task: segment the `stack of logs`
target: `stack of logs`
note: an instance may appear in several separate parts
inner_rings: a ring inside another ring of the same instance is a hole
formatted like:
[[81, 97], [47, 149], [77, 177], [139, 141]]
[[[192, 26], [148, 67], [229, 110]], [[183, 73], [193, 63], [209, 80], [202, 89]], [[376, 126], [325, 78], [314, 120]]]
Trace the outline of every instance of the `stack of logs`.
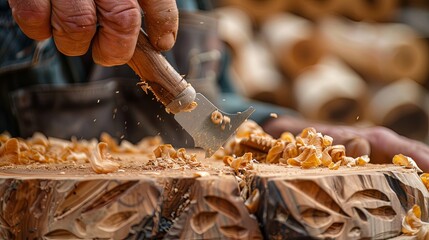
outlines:
[[400, 22], [408, 9], [427, 13], [421, 21], [429, 16], [429, 5], [423, 1], [379, 0], [375, 1], [355, 0], [300, 1], [284, 0], [258, 1], [238, 0], [225, 0], [217, 5], [216, 12], [219, 19], [219, 30], [222, 38], [232, 48], [233, 60], [231, 71], [236, 84], [243, 95], [255, 99], [266, 101], [297, 110], [307, 118], [337, 123], [368, 125], [382, 125], [408, 137], [423, 141], [427, 139], [429, 128], [428, 88], [429, 68], [429, 45], [424, 32], [413, 25]]

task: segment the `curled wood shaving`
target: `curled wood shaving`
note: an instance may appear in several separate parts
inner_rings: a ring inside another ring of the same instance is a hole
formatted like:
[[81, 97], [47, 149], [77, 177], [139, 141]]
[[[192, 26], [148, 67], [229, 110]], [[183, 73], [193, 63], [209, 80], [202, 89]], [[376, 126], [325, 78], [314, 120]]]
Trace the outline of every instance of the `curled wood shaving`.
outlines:
[[429, 223], [421, 221], [421, 210], [419, 206], [418, 205], [414, 205], [407, 213], [403, 218], [402, 221], [402, 233], [406, 235], [417, 236], [417, 239], [429, 239]]
[[406, 168], [415, 169], [417, 172], [421, 173], [423, 172], [417, 165], [413, 159], [409, 157], [402, 154], [398, 154], [394, 156], [392, 160], [392, 163], [396, 165], [405, 167]]
[[0, 165], [2, 166], [12, 164], [21, 164], [20, 157], [19, 141], [15, 138], [10, 138], [3, 143], [0, 148]]
[[197, 160], [196, 154], [187, 154], [185, 148], [180, 148], [176, 151], [171, 144], [164, 144], [157, 147], [153, 152], [156, 158], [149, 161], [143, 169], [157, 170], [155, 169], [168, 169], [166, 168], [183, 170], [188, 169], [198, 169], [203, 166], [201, 162]]
[[271, 163], [278, 163], [281, 156], [285, 147], [285, 143], [283, 141], [279, 140], [278, 141], [277, 140], [271, 148], [270, 148], [266, 157], [266, 162]]
[[183, 112], [190, 112], [195, 109], [198, 105], [197, 102], [194, 101], [192, 102], [184, 109], [183, 108]]
[[5, 142], [11, 138], [11, 136], [8, 132], [4, 132], [0, 134], [0, 146], [5, 143]]
[[243, 156], [239, 157], [226, 156], [224, 159], [224, 163], [229, 166], [231, 167], [237, 172], [241, 170], [244, 170], [253, 169], [253, 161], [252, 153], [250, 152], [246, 153]]
[[97, 173], [107, 173], [116, 172], [119, 168], [119, 164], [113, 161], [109, 153], [108, 152], [108, 147], [107, 143], [102, 142], [101, 141], [93, 151], [90, 159], [90, 163], [93, 170]]
[[217, 110], [216, 110], [214, 111], [213, 111], [211, 115], [211, 119], [212, 123], [215, 123], [213, 124], [218, 125], [222, 124], [223, 118], [223, 117], [222, 113]]
[[289, 132], [285, 131], [287, 132], [283, 132], [280, 137], [280, 140], [282, 140], [286, 142], [287, 143], [294, 143], [296, 142], [295, 137], [291, 132]]

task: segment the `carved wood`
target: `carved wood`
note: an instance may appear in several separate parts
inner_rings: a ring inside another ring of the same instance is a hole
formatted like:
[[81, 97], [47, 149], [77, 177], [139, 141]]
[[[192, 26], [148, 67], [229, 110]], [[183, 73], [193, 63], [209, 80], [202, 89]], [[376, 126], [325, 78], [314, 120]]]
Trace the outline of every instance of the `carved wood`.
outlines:
[[[66, 166], [50, 167], [31, 166], [30, 172], [26, 166], [4, 167], [0, 175], [1, 212], [0, 239], [92, 239], [96, 238], [117, 239], [145, 239], [149, 238], [180, 239], [262, 239], [257, 220], [249, 215], [239, 194], [239, 188], [233, 175], [216, 176], [216, 172], [211, 171], [213, 176], [203, 177], [196, 177], [195, 170], [168, 170], [153, 171], [143, 170], [137, 171], [135, 166], [131, 169], [107, 175], [98, 175], [90, 172], [90, 166], [84, 165], [77, 167]], [[231, 172], [227, 169], [221, 172], [228, 175]]]
[[349, 168], [333, 171], [317, 169], [306, 171], [289, 171], [288, 175], [279, 173], [271, 174], [272, 170], [261, 173], [254, 177], [251, 186], [251, 190], [258, 189], [263, 199], [256, 213], [266, 239], [280, 239], [286, 236], [290, 239], [310, 237], [320, 239], [385, 239], [400, 236], [402, 219], [408, 210], [415, 204], [422, 207], [422, 219], [428, 220], [429, 202], [429, 193], [414, 170], [406, 170], [395, 166], [369, 165], [369, 167], [361, 168]]
[[[258, 164], [255, 173], [248, 180], [248, 192], [258, 189], [260, 197], [259, 201], [243, 201], [237, 180], [221, 161], [206, 160], [204, 169], [178, 170], [144, 170], [138, 156], [129, 158], [135, 165], [118, 172], [109, 174], [93, 174], [89, 165], [69, 166], [60, 165], [53, 167], [41, 165], [2, 167], [0, 177], [1, 206], [0, 211], [0, 239], [91, 239], [96, 238], [119, 239], [264, 239], [331, 238], [339, 239], [386, 238], [400, 236], [402, 217], [415, 203], [422, 208], [422, 220], [428, 221], [429, 194], [416, 173], [412, 170], [394, 166], [372, 165], [365, 167], [342, 168], [335, 171], [321, 168], [307, 170], [276, 165]], [[210, 176], [196, 177], [195, 173], [202, 170], [210, 172]]]

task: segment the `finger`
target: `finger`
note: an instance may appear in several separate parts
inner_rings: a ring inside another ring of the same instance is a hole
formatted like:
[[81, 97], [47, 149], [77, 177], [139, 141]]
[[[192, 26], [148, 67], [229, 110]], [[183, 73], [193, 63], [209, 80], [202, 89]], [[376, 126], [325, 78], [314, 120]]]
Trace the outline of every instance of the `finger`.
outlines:
[[13, 16], [16, 22], [24, 33], [30, 38], [37, 40], [41, 40], [49, 38], [51, 35], [51, 29], [50, 18], [51, 6], [49, 0], [9, 0], [9, 4], [11, 8]]
[[177, 33], [178, 27], [178, 11], [175, 0], [139, 0], [140, 5], [143, 10], [145, 24], [149, 39], [151, 43], [156, 49], [160, 51], [164, 51], [168, 50], [172, 48], [176, 40]]
[[87, 52], [93, 37], [96, 31], [96, 22], [97, 24], [96, 9], [93, 0], [77, 0], [75, 1], [52, 1], [52, 15], [51, 20], [53, 37], [59, 51], [65, 54], [65, 55], [74, 56], [82, 55]]
[[371, 158], [377, 159], [384, 159], [388, 163], [392, 163], [393, 156], [397, 154], [402, 154], [412, 158], [423, 171], [429, 171], [429, 146], [421, 142], [414, 140], [406, 138], [397, 134], [389, 129], [377, 127], [377, 128], [366, 129], [367, 134], [369, 137], [374, 149], [373, 154], [371, 154]]
[[132, 56], [136, 45], [137, 39], [141, 24], [141, 19], [140, 8], [136, 0], [124, 0], [120, 1], [110, 0], [96, 0], [98, 14], [99, 30], [94, 39], [92, 51], [94, 61], [99, 64], [107, 66], [119, 65], [127, 63]]

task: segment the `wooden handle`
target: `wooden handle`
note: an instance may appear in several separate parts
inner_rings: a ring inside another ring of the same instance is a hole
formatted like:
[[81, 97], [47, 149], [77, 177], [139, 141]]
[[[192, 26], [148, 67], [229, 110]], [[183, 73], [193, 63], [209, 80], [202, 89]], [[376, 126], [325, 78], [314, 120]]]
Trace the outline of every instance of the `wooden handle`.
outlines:
[[156, 51], [150, 43], [144, 31], [142, 29], [139, 34], [135, 52], [128, 64], [140, 77], [143, 82], [147, 82], [150, 90], [154, 93], [156, 97], [166, 108], [170, 112], [174, 114], [186, 110], [189, 105], [194, 101], [196, 93], [194, 89], [168, 62], [158, 51]]

